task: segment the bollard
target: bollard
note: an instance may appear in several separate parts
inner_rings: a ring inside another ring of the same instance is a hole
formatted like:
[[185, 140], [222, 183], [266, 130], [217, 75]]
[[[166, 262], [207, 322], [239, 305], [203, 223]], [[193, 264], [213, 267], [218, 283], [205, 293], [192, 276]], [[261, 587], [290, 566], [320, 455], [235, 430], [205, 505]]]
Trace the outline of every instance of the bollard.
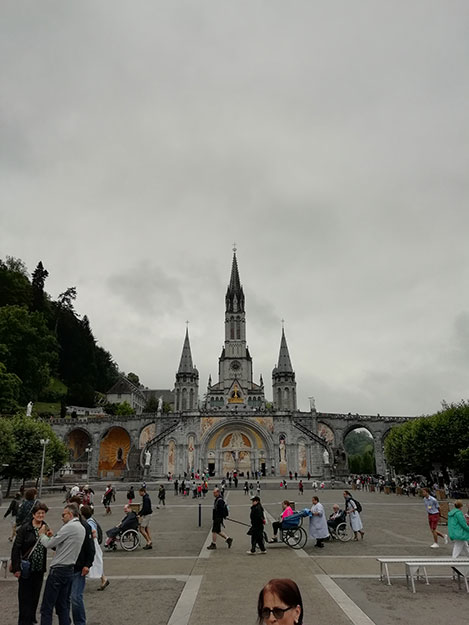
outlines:
[[201, 513], [202, 508], [201, 507], [201, 503], [199, 503], [198, 508], [199, 508], [198, 513], [198, 526], [201, 527], [202, 514]]

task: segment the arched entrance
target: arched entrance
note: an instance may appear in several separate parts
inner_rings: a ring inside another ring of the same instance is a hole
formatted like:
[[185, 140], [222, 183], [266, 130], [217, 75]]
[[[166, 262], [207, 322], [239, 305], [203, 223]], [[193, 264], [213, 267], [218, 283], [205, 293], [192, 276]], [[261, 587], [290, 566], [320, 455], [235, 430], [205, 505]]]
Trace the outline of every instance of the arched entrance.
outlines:
[[68, 463], [73, 473], [81, 474], [87, 472], [88, 468], [88, 454], [87, 449], [91, 449], [91, 437], [89, 433], [82, 429], [78, 428], [70, 431], [67, 438], [69, 454], [69, 461]]
[[347, 454], [349, 472], [355, 474], [364, 474], [369, 475], [376, 474], [375, 443], [372, 433], [366, 428], [357, 426], [349, 429], [345, 434], [343, 440], [343, 444]]
[[111, 427], [101, 440], [100, 449], [98, 471], [101, 477], [113, 478], [120, 477], [126, 466], [127, 458], [131, 444], [129, 433], [123, 427]]
[[265, 474], [267, 468], [273, 461], [273, 448], [271, 439], [268, 432], [264, 432], [261, 427], [253, 423], [243, 423], [236, 421], [230, 423], [226, 423], [217, 428], [212, 429], [205, 434], [201, 442], [200, 450], [201, 456], [201, 466], [208, 469], [210, 474], [224, 476], [236, 473], [240, 478], [254, 475], [257, 471], [261, 474]]
[[69, 459], [71, 463], [76, 462], [87, 462], [87, 457], [86, 449], [91, 443], [91, 437], [85, 430], [79, 429], [74, 429], [69, 433], [68, 438]]

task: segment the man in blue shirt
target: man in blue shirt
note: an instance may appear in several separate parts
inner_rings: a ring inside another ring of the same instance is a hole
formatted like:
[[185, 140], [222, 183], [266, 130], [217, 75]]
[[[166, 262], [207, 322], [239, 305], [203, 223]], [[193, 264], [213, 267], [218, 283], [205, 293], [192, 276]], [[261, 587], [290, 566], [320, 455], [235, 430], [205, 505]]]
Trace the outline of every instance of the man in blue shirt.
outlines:
[[422, 489], [422, 493], [426, 510], [427, 509], [429, 525], [433, 536], [434, 542], [431, 546], [431, 548], [439, 548], [438, 537], [440, 537], [444, 539], [445, 544], [448, 544], [448, 537], [437, 530], [438, 524], [440, 517], [439, 503], [435, 497], [431, 496], [428, 489]]

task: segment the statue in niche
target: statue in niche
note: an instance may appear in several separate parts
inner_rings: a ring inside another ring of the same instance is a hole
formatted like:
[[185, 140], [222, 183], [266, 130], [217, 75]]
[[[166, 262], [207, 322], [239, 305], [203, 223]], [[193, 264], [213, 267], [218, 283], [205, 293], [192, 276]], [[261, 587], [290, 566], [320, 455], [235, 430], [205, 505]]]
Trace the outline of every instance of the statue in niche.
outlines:
[[30, 416], [32, 415], [33, 403], [31, 400], [27, 405], [26, 414], [26, 416]]
[[157, 413], [161, 414], [163, 407], [163, 398], [161, 395], [158, 400], [157, 411]]
[[189, 472], [193, 471], [194, 465], [194, 437], [190, 435], [188, 443], [188, 464]]
[[151, 452], [148, 450], [146, 450], [144, 454], [144, 461], [145, 467], [149, 467], [151, 463]]
[[286, 463], [286, 447], [285, 440], [282, 436], [279, 440], [279, 458], [280, 462]]
[[329, 453], [327, 449], [324, 449], [323, 455], [323, 459], [324, 465], [329, 465], [330, 460], [329, 457]]

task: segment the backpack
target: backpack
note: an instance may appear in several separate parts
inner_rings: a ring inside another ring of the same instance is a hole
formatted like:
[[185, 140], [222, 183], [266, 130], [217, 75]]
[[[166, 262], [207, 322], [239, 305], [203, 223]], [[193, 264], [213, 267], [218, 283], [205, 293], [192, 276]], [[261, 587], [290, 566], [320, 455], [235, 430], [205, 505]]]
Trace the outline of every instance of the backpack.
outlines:
[[355, 503], [358, 513], [361, 513], [362, 511], [362, 506], [358, 500], [352, 498], [352, 501]]
[[229, 515], [229, 509], [225, 501], [222, 499], [223, 504], [224, 505], [220, 506], [223, 519], [226, 519]]
[[103, 533], [102, 529], [100, 525], [96, 519], [94, 519], [97, 529], [97, 536], [98, 544], [100, 544], [101, 546], [103, 539]]

